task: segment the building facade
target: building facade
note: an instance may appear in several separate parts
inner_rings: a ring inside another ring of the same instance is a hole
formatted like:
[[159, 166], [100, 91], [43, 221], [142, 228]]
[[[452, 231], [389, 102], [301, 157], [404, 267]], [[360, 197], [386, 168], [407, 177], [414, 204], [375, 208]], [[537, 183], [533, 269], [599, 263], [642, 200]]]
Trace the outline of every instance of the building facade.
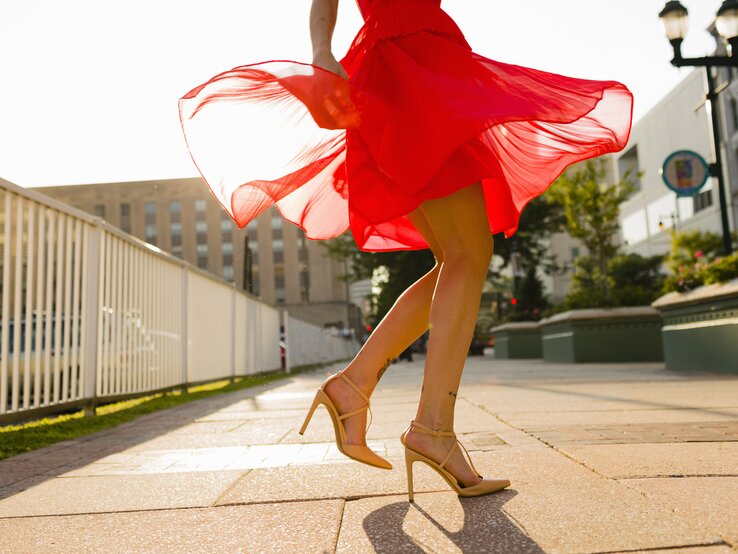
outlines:
[[349, 287], [341, 278], [349, 269], [346, 264], [328, 257], [319, 241], [308, 240], [301, 228], [284, 220], [275, 207], [270, 208], [240, 230], [199, 177], [167, 180], [40, 187], [34, 190], [100, 217], [122, 230], [235, 284], [238, 289], [250, 292], [264, 301], [287, 309], [291, 315], [321, 326], [358, 330], [362, 325], [359, 307], [352, 303]]
[[[641, 172], [636, 192], [622, 204], [620, 214], [622, 241], [626, 251], [640, 254], [644, 256], [662, 255], [668, 252], [671, 244], [670, 229], [708, 231], [720, 234], [722, 230], [716, 180], [711, 178], [696, 196], [679, 197], [666, 186], [661, 175], [661, 169], [668, 156], [677, 150], [691, 150], [697, 152], [709, 163], [715, 160], [709, 106], [705, 104], [706, 80], [703, 68], [693, 71], [658, 104], [635, 124], [629, 144], [624, 151], [612, 157], [614, 173], [618, 179], [628, 171]], [[724, 150], [724, 173], [729, 187], [728, 198], [731, 228], [734, 228], [738, 169], [737, 148]], [[738, 130], [738, 112], [735, 123]]]

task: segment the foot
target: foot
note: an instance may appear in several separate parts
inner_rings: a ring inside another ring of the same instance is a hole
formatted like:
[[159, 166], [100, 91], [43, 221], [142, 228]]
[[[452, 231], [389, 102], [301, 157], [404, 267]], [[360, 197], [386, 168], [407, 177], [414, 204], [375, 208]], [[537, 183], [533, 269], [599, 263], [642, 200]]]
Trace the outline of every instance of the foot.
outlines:
[[[333, 379], [325, 386], [324, 391], [330, 398], [340, 415], [354, 411], [366, 405], [364, 399], [352, 388], [342, 378], [338, 377]], [[342, 420], [346, 433], [346, 443], [354, 445], [366, 446], [366, 438], [367, 410]]]
[[[456, 439], [452, 437], [436, 437], [427, 434], [415, 432], [411, 429], [405, 436], [405, 442], [408, 447], [413, 450], [440, 464], [454, 444]], [[483, 479], [472, 470], [463, 454], [461, 448], [457, 447], [451, 457], [443, 467], [455, 477], [461, 487], [469, 487], [480, 483]]]

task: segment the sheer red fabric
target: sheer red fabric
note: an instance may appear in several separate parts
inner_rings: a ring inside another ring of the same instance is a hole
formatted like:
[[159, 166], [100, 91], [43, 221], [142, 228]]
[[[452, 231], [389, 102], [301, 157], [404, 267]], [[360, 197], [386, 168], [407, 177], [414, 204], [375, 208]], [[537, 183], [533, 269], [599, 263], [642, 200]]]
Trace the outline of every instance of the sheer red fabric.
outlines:
[[357, 0], [365, 21], [341, 63], [349, 77], [348, 81], [319, 67], [292, 61], [270, 61], [234, 68], [193, 89], [180, 100], [180, 118], [190, 152], [206, 183], [240, 228], [275, 203], [284, 218], [302, 228], [310, 239], [330, 239], [350, 229], [359, 248], [368, 251], [428, 249], [427, 243], [406, 216], [425, 200], [444, 196], [481, 180], [491, 232], [513, 236], [526, 203], [544, 191], [572, 163], [625, 148], [631, 128], [633, 95], [623, 84], [613, 81], [584, 80], [491, 60], [474, 52], [453, 20], [441, 9], [439, 0]]

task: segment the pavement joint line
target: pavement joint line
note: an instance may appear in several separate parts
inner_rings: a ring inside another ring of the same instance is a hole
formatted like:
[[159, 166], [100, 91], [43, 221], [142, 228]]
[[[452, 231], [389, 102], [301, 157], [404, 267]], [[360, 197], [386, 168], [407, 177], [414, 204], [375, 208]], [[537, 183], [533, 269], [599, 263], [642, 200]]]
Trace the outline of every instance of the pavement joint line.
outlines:
[[[345, 502], [353, 502], [367, 499], [401, 497], [406, 497], [408, 492], [391, 493], [384, 493], [357, 495], [341, 496], [331, 496], [316, 498], [294, 498], [274, 500], [263, 500], [221, 503], [217, 507], [261, 505], [278, 504], [285, 504], [292, 503], [330, 501], [341, 500]], [[443, 489], [429, 490], [420, 492], [416, 491], [415, 496], [427, 494], [451, 493], [455, 492], [448, 488]], [[34, 517], [32, 516], [22, 516], [25, 517]]]
[[676, 478], [733, 478], [738, 477], [738, 474], [661, 474], [657, 475], [637, 476], [618, 476], [611, 478], [618, 481], [622, 480], [642, 480], [653, 479]]
[[[652, 496], [645, 490], [634, 488], [630, 486], [627, 482], [623, 483], [620, 483], [630, 490], [640, 495], [648, 501], [654, 503], [661, 508], [674, 514], [679, 518], [684, 519], [684, 515], [680, 513], [678, 509], [664, 501], [656, 495]], [[736, 545], [733, 545], [723, 534], [720, 529], [707, 526], [711, 532], [714, 533], [722, 539], [722, 542], [717, 544], [726, 544], [734, 549]], [[695, 545], [698, 546], [705, 546], [703, 545]]]
[[232, 483], [219, 495], [217, 497], [212, 503], [211, 501], [210, 507], [215, 507], [220, 499], [224, 497], [224, 496], [232, 491], [243, 479], [253, 471], [252, 469], [248, 469], [239, 477]]
[[217, 505], [187, 506], [156, 508], [132, 509], [84, 512], [47, 514], [12, 516], [0, 516], [0, 521], [31, 519], [87, 516], [110, 515], [138, 513], [165, 512], [179, 512], [199, 510], [217, 510], [241, 506], [264, 505], [271, 505], [293, 503], [307, 503], [329, 501], [344, 500], [341, 498], [310, 498], [306, 499], [295, 499], [238, 503]]
[[[601, 394], [596, 394], [573, 390], [569, 389], [561, 390], [544, 386], [541, 387], [515, 386], [520, 389], [547, 392], [565, 395], [579, 396], [597, 400], [624, 402], [654, 406], [657, 407], [651, 409], [664, 409], [668, 410], [679, 409], [691, 409], [697, 411], [702, 411], [719, 415], [728, 415], [734, 418], [735, 414], [726, 414], [702, 407], [691, 407], [653, 402], [640, 399], [626, 398]], [[725, 408], [734, 408], [734, 406], [729, 407], [718, 407], [718, 409]]]
[[333, 552], [335, 553], [337, 550], [343, 525], [343, 521], [345, 513], [346, 502], [345, 500], [341, 503], [339, 516], [335, 536], [333, 542]]
[[561, 450], [554, 445], [534, 435], [532, 435], [523, 429], [515, 425], [487, 409], [485, 406], [476, 404], [470, 400], [469, 402], [497, 419], [504, 424], [523, 433], [529, 437], [547, 446], [557, 453], [573, 461], [582, 467], [602, 478], [617, 482], [617, 480], [601, 473], [595, 469], [589, 466], [585, 463], [573, 457], [566, 452]]
[[682, 552], [686, 549], [725, 545], [730, 547], [731, 545], [723, 540], [719, 540], [721, 541], [701, 543], [680, 545], [660, 547], [651, 547], [626, 550], [606, 551], [595, 551], [588, 554], [621, 554], [647, 552], [657, 552], [673, 550], [676, 552]]

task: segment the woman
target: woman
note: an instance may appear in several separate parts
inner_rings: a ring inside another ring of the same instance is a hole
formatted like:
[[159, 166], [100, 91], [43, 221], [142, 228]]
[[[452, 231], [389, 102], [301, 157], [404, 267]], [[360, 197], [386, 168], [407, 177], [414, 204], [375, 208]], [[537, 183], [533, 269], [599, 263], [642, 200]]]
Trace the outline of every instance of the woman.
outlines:
[[510, 486], [507, 479], [483, 479], [453, 432], [455, 401], [478, 310], [481, 290], [493, 252], [493, 233], [514, 234], [524, 205], [542, 192], [572, 163], [625, 148], [631, 127], [632, 95], [624, 85], [611, 81], [582, 80], [497, 62], [474, 53], [456, 24], [440, 7], [440, 0], [357, 0], [365, 22], [344, 58], [339, 61], [332, 54], [331, 41], [339, 0], [313, 0], [310, 17], [313, 63], [269, 62], [240, 67], [219, 75], [189, 93], [179, 102], [182, 124], [193, 157], [210, 188], [241, 228], [273, 203], [311, 239], [330, 239], [350, 228], [359, 248], [371, 252], [431, 248], [436, 266], [403, 293], [348, 366], [322, 383], [300, 432], [304, 432], [316, 407], [322, 403], [332, 416], [338, 448], [352, 459], [389, 470], [393, 466], [365, 445], [366, 423], [371, 394], [391, 361], [430, 328], [423, 383], [416, 417], [400, 438], [405, 447], [410, 498], [412, 502], [412, 463], [420, 460], [438, 471], [460, 496], [478, 496]]

